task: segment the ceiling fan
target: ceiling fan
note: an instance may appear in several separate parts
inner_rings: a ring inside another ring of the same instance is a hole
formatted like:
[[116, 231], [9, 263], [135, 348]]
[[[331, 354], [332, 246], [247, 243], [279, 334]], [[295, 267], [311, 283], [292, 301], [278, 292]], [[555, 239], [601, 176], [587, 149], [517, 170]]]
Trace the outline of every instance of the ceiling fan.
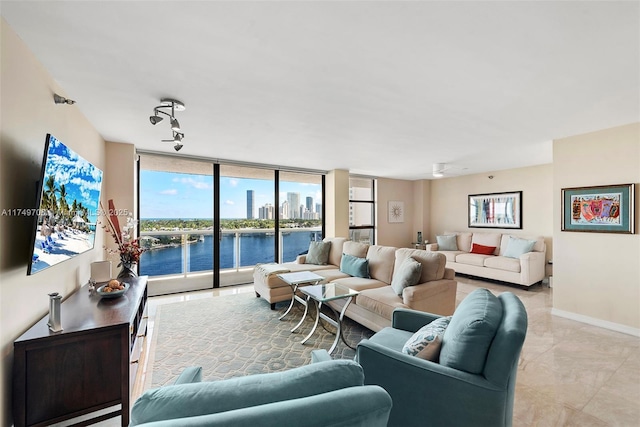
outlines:
[[450, 164], [442, 163], [434, 163], [432, 169], [432, 176], [436, 178], [440, 178], [445, 176], [445, 175], [449, 176], [453, 176], [456, 174], [452, 171], [459, 170], [465, 170], [468, 168]]

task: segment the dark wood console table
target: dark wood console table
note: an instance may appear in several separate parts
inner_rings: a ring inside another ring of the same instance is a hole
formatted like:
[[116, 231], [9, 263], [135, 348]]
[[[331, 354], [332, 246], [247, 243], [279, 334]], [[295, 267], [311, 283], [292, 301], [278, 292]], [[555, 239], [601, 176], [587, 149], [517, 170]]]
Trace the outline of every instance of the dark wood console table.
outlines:
[[90, 419], [81, 421], [85, 425], [121, 415], [122, 426], [127, 426], [129, 422], [131, 388], [136, 374], [147, 326], [147, 276], [124, 280], [132, 285], [123, 296], [115, 299], [102, 299], [96, 294], [91, 295], [86, 284], [70, 296], [61, 304], [61, 322], [63, 331], [55, 333], [47, 329], [48, 314], [14, 342], [13, 411], [15, 426], [43, 426], [83, 416]]

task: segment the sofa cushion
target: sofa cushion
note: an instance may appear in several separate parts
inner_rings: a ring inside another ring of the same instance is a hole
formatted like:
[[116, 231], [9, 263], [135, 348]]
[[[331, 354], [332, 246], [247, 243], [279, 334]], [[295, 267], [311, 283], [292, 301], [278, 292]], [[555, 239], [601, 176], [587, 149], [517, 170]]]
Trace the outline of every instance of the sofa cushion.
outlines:
[[[421, 353], [434, 343], [435, 343], [434, 347], [440, 347], [440, 341], [438, 338], [443, 335], [450, 322], [451, 317], [440, 317], [416, 331], [403, 346], [402, 351], [404, 353], [412, 356], [416, 356]], [[421, 358], [433, 361], [436, 361], [440, 351], [435, 352], [423, 353]]]
[[347, 277], [334, 280], [333, 283], [337, 283], [359, 292], [370, 289], [385, 287], [392, 288], [387, 284], [383, 282], [374, 279], [370, 279], [354, 277]]
[[517, 238], [510, 236], [507, 246], [504, 252], [503, 256], [511, 258], [518, 258], [526, 253], [531, 252], [536, 242], [535, 240], [528, 240]]
[[463, 253], [456, 256], [456, 262], [462, 264], [472, 265], [481, 267], [485, 266], [485, 260], [488, 258], [493, 257], [493, 255], [484, 255], [467, 253]]
[[438, 250], [447, 251], [457, 251], [458, 249], [457, 243], [455, 235], [440, 235], [436, 237], [438, 246]]
[[350, 277], [349, 275], [340, 271], [338, 267], [326, 268], [331, 267], [326, 265], [324, 269], [316, 270], [311, 270], [315, 273], [325, 278], [324, 283], [328, 283], [333, 281], [337, 279], [343, 278]]
[[501, 239], [501, 233], [473, 233], [471, 244], [479, 244], [485, 246], [491, 246], [495, 248], [494, 254], [498, 256]]
[[[366, 258], [367, 253], [369, 246], [368, 244], [351, 241], [345, 241], [343, 247], [343, 253], [354, 256], [360, 258]], [[339, 265], [341, 264], [336, 264]]]
[[521, 265], [519, 259], [511, 258], [500, 256], [491, 256], [493, 257], [486, 258], [484, 262], [484, 267], [513, 272], [520, 273], [521, 271]]
[[471, 244], [472, 238], [473, 233], [467, 232], [456, 232], [446, 231], [442, 234], [447, 235], [456, 235], [456, 239], [458, 250], [465, 252], [470, 252], [471, 248]]
[[369, 273], [371, 278], [379, 280], [388, 284], [390, 284], [392, 279], [392, 275], [394, 268], [395, 255], [397, 248], [387, 246], [371, 245], [368, 249], [366, 257], [369, 264]]
[[368, 259], [353, 256], [345, 253], [343, 254], [340, 266], [340, 271], [347, 274], [351, 276], [365, 278], [370, 278], [369, 273]]
[[492, 246], [486, 246], [474, 243], [470, 252], [471, 253], [485, 255], [493, 255], [496, 249], [496, 247]]
[[347, 240], [346, 238], [336, 237], [327, 238], [323, 239], [323, 241], [331, 242], [331, 248], [329, 254], [328, 263], [335, 266], [339, 266], [340, 265], [343, 249], [344, 244]]
[[397, 295], [389, 285], [371, 289], [367, 289], [360, 292], [356, 298], [356, 303], [358, 306], [389, 320], [391, 320], [393, 311], [397, 308], [408, 308], [403, 302], [402, 298]]
[[398, 266], [394, 269], [393, 276], [391, 283], [391, 286], [397, 295], [401, 296], [404, 288], [419, 283], [422, 269], [422, 264], [414, 259], [412, 258], [407, 258]]
[[459, 251], [443, 251], [439, 253], [441, 253], [446, 256], [445, 257], [447, 262], [456, 262], [456, 258], [458, 255], [466, 253], [467, 252]]
[[311, 242], [305, 260], [305, 264], [327, 265], [330, 251], [331, 247], [331, 242], [325, 242], [323, 241], [319, 242], [315, 241]]
[[[444, 278], [448, 252], [441, 253], [439, 252], [429, 252], [424, 250], [401, 248], [396, 251], [395, 258], [395, 265], [401, 265], [406, 259], [411, 258], [419, 262], [422, 266], [420, 279], [418, 283], [423, 283]], [[394, 270], [394, 277], [396, 273]]]
[[439, 364], [474, 374], [478, 374], [483, 371], [487, 354], [499, 325], [502, 321], [503, 309], [501, 301], [487, 289], [481, 288], [470, 293], [460, 304], [455, 311], [443, 336]]

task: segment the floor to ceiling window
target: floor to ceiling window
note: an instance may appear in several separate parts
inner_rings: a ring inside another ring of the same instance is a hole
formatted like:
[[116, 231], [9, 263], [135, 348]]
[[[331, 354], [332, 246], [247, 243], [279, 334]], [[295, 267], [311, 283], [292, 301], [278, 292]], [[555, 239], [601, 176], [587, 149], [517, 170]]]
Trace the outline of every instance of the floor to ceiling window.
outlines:
[[371, 244], [375, 244], [375, 180], [372, 178], [351, 176], [349, 180], [349, 236], [351, 240], [363, 243]]
[[253, 166], [141, 153], [139, 165], [139, 200], [140, 236], [146, 249], [140, 260], [140, 274], [150, 276], [149, 291], [151, 295], [231, 285], [251, 282], [255, 264], [290, 261], [308, 249], [310, 241], [323, 239], [324, 174], [320, 173], [282, 171], [277, 169]]
[[322, 224], [323, 220], [323, 176], [318, 174], [307, 174], [279, 171], [279, 210], [280, 258], [282, 262], [294, 261], [298, 255], [308, 250], [310, 241], [322, 240], [323, 236]]

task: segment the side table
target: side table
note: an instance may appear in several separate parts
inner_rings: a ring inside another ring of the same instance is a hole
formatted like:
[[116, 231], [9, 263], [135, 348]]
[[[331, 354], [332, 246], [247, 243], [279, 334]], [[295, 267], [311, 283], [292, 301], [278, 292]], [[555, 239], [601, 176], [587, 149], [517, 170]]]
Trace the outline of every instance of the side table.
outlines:
[[300, 286], [311, 284], [316, 285], [325, 279], [325, 278], [309, 271], [301, 271], [303, 272], [284, 273], [276, 275], [291, 287], [292, 293], [292, 298], [288, 308], [279, 318], [280, 321], [290, 312], [296, 300], [304, 306], [305, 310], [301, 320], [290, 332], [294, 332], [303, 322], [308, 311], [308, 305], [305, 300], [304, 300], [297, 295], [297, 291]]
[[[334, 351], [340, 339], [350, 348], [355, 348], [348, 344], [344, 338], [342, 331], [342, 322], [347, 308], [352, 300], [359, 292], [342, 285], [334, 283], [306, 286], [299, 290], [307, 296], [306, 301], [308, 305], [310, 299], [314, 300], [316, 307], [316, 316], [314, 326], [310, 332], [301, 342], [302, 345], [313, 335], [317, 328], [320, 318], [326, 321], [330, 324], [336, 327], [336, 336], [334, 341], [328, 352], [330, 354]], [[339, 315], [331, 306], [327, 304], [335, 316], [335, 320], [321, 312], [322, 305], [330, 301], [345, 298], [347, 299]], [[306, 316], [307, 311], [305, 309], [305, 313], [300, 323], [300, 325]]]

